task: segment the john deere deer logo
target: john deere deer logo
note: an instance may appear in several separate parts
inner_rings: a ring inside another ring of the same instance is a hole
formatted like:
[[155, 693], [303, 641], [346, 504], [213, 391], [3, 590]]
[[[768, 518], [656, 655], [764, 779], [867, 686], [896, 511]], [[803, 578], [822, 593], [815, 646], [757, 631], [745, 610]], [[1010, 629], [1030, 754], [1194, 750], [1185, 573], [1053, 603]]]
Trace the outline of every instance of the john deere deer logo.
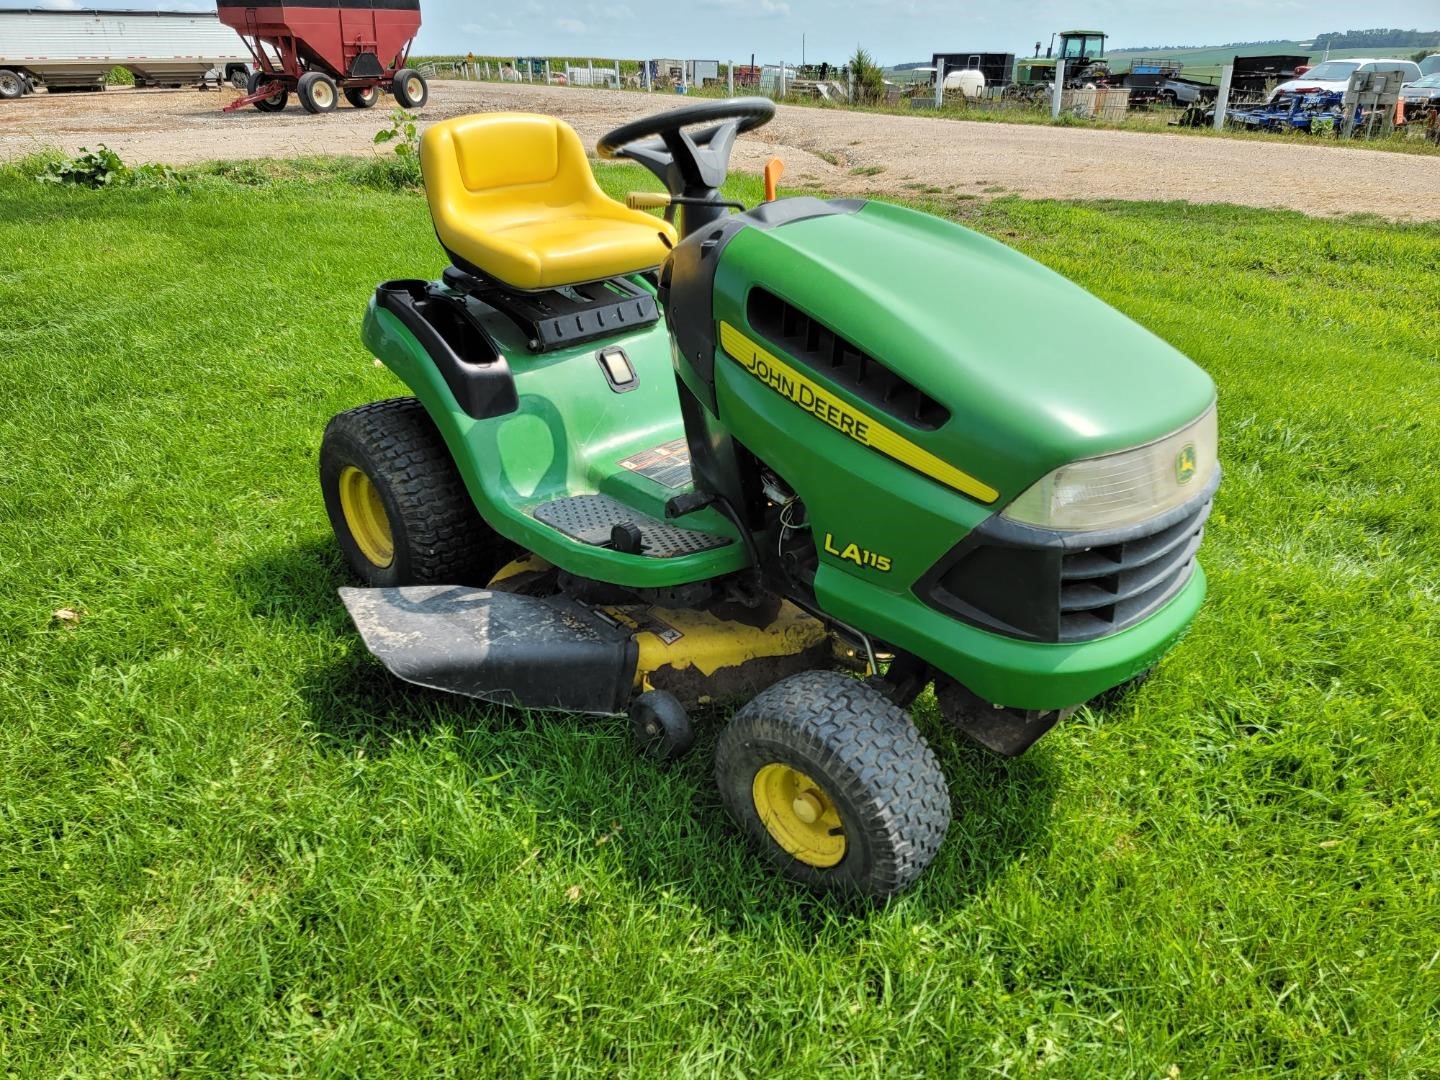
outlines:
[[1185, 485], [1192, 479], [1197, 470], [1197, 452], [1193, 443], [1184, 446], [1179, 452], [1176, 459], [1176, 477], [1178, 484]]

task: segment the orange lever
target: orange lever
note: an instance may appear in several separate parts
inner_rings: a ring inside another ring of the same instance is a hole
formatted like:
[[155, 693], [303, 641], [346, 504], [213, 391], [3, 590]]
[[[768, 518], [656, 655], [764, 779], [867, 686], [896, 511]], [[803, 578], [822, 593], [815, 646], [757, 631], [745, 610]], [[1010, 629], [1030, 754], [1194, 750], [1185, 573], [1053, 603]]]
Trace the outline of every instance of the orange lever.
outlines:
[[778, 183], [785, 170], [783, 162], [777, 157], [769, 160], [766, 164], [763, 171], [765, 194], [765, 202], [776, 200]]

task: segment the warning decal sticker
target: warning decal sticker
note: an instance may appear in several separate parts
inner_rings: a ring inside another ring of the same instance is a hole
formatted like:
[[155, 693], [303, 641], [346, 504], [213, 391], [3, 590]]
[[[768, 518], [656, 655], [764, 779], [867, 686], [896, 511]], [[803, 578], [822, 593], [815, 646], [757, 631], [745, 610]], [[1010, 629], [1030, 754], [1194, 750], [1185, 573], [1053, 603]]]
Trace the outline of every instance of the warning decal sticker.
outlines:
[[679, 438], [627, 457], [618, 463], [621, 467], [646, 477], [668, 488], [678, 488], [687, 485], [692, 480], [690, 452], [685, 438]]

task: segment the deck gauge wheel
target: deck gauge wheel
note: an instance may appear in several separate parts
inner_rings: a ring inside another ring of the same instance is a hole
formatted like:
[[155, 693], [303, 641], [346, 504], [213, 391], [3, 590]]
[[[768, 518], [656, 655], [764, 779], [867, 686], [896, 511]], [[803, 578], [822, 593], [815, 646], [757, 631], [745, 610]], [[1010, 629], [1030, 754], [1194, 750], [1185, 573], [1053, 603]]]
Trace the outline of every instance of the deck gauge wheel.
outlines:
[[692, 725], [681, 702], [672, 693], [662, 690], [651, 690], [638, 695], [632, 703], [629, 712], [632, 731], [637, 746], [643, 754], [661, 762], [671, 762], [679, 759], [691, 750], [695, 741]]

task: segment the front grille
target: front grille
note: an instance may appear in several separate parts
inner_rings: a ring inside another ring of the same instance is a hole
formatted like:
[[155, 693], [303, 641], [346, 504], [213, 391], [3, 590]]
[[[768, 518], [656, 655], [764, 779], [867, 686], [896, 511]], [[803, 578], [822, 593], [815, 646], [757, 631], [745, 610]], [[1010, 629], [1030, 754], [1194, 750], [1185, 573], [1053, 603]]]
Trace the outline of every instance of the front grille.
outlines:
[[1190, 516], [1152, 535], [1063, 554], [1060, 565], [1058, 641], [1079, 641], [1099, 637], [1137, 623], [1175, 595], [1191, 577], [1211, 504], [1208, 500]]
[[997, 516], [983, 523], [916, 584], [916, 594], [932, 606], [992, 632], [1033, 641], [1066, 643], [1090, 640], [1116, 633], [1145, 619], [1179, 593], [1192, 576], [1219, 475], [1208, 490], [1191, 502], [1147, 523], [1128, 529], [1081, 534], [1057, 532], [1021, 525]]

